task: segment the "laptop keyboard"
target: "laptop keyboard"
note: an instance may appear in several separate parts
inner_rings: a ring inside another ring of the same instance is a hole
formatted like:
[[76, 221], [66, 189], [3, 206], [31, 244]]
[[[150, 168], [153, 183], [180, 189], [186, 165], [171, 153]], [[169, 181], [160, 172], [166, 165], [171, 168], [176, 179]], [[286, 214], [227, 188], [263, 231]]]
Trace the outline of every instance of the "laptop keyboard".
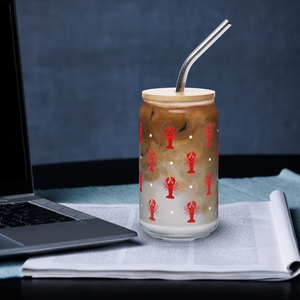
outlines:
[[13, 227], [28, 226], [44, 224], [51, 223], [57, 223], [69, 221], [74, 221], [75, 219], [55, 212], [36, 205], [32, 204], [28, 202], [20, 202], [22, 203], [4, 204], [0, 204], [0, 228], [8, 228]]

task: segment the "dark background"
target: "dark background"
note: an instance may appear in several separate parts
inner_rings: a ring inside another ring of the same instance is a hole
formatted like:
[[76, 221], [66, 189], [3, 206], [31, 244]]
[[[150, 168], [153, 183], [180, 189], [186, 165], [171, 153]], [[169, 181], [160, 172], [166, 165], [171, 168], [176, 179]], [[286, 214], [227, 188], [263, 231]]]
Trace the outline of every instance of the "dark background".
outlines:
[[299, 31], [300, 27], [300, 1], [294, 0], [187, 0], [183, 1], [165, 0], [42, 0], [16, 0], [17, 9], [32, 160], [33, 164], [120, 158], [133, 158], [138, 156], [138, 111], [142, 101], [141, 94], [143, 89], [162, 87], [175, 87], [181, 65], [190, 52], [212, 32], [224, 19], [228, 19], [233, 25], [193, 66], [188, 77], [187, 86], [215, 89], [220, 121], [220, 154], [300, 154], [300, 101], [299, 97], [300, 49]]

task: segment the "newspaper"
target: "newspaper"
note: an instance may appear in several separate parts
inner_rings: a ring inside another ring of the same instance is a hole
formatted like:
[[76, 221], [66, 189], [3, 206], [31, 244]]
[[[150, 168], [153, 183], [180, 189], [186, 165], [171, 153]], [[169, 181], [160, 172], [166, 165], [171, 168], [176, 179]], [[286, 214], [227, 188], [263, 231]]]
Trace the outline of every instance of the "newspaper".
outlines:
[[293, 228], [286, 200], [283, 193], [277, 190], [270, 195], [270, 201], [260, 202], [243, 202], [223, 205], [219, 205], [219, 224], [217, 229], [207, 237], [193, 241], [185, 242], [172, 242], [152, 238], [142, 230], [139, 224], [139, 210], [138, 205], [132, 204], [121, 205], [73, 204], [64, 204], [67, 206], [134, 230], [138, 233], [138, 237], [128, 241], [94, 249], [30, 258], [23, 265], [22, 275], [41, 278], [46, 277], [89, 277], [108, 278], [190, 280], [196, 279], [275, 280], [286, 280], [294, 277], [300, 273], [300, 263], [299, 250]]

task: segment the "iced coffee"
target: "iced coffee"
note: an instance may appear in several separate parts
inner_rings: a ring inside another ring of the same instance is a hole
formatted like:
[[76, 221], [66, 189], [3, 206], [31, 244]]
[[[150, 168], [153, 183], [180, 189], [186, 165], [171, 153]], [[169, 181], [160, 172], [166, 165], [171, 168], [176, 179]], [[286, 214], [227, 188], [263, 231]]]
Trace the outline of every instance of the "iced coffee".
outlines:
[[185, 88], [184, 93], [176, 93], [175, 88], [148, 89], [142, 92], [143, 101], [139, 113], [139, 176], [140, 224], [147, 233], [154, 237], [169, 239], [193, 239], [206, 236], [216, 228], [218, 223], [218, 139], [219, 130], [218, 117], [218, 111], [214, 101], [215, 92], [207, 89]]

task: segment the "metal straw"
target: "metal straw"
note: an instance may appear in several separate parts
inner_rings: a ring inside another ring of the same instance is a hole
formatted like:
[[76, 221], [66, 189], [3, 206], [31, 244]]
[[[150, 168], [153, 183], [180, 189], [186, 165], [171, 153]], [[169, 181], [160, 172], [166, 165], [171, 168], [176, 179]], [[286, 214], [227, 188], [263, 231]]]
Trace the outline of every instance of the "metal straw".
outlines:
[[189, 70], [193, 64], [210, 46], [220, 37], [231, 27], [231, 23], [227, 20], [225, 20], [198, 46], [190, 55], [189, 55], [183, 64], [180, 70], [176, 86], [176, 91], [177, 93], [184, 92], [186, 82]]

